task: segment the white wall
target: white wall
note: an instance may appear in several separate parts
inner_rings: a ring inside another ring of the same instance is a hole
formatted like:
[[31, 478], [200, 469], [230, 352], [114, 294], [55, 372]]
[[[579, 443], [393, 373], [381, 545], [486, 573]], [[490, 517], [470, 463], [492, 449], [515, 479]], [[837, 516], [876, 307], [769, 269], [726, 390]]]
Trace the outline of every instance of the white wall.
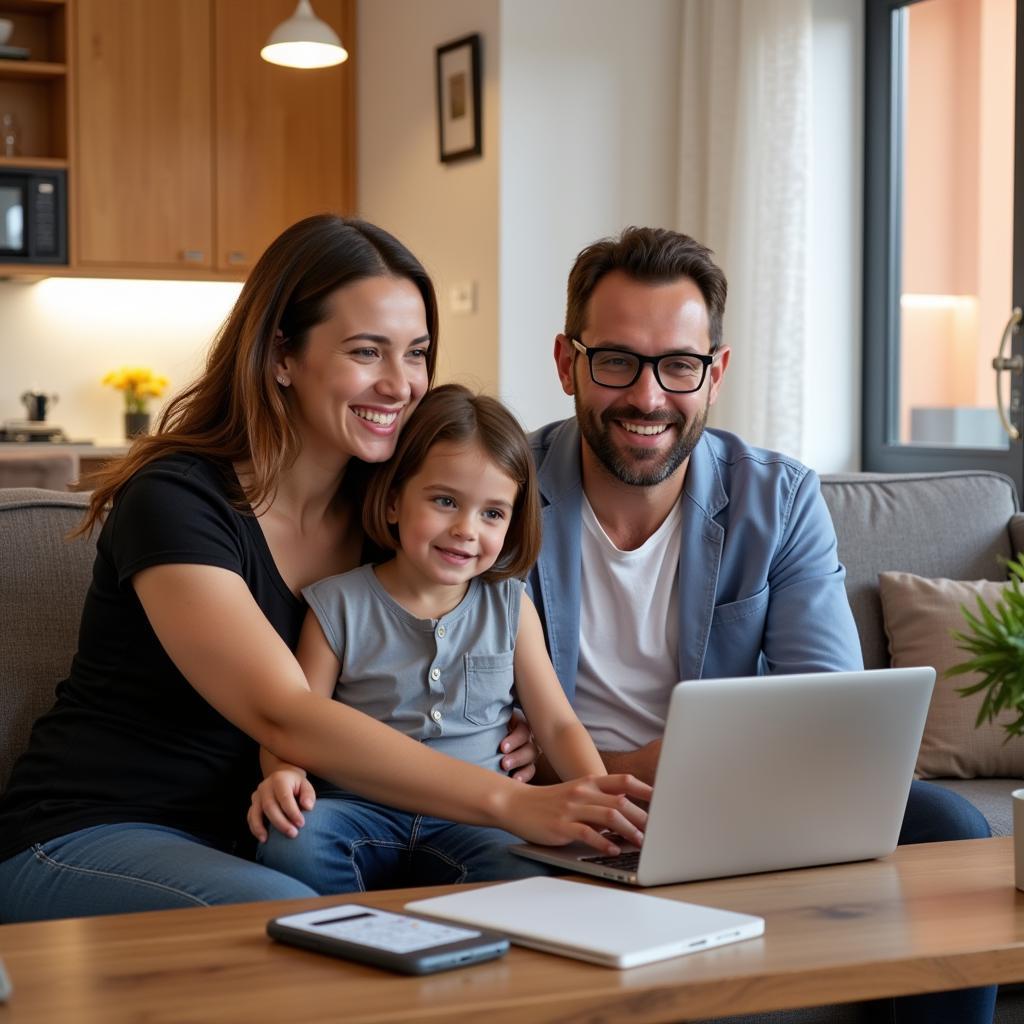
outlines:
[[821, 473], [860, 469], [862, 214], [863, 122], [863, 5], [841, 0], [813, 0], [812, 77], [813, 83], [811, 201], [808, 238], [810, 252], [809, 327], [804, 361], [805, 377], [803, 419], [807, 429], [801, 458]]
[[678, 0], [504, 0], [501, 9], [501, 55], [500, 370], [501, 394], [530, 429], [571, 413], [572, 405], [559, 386], [551, 354], [554, 337], [564, 326], [566, 278], [576, 254], [587, 244], [633, 223], [670, 225], [674, 222], [677, 118], [677, 70], [680, 36], [680, 10]]
[[[498, 380], [498, 189], [500, 160], [499, 101], [500, 93], [499, 0], [360, 0], [358, 12], [359, 80], [358, 84], [359, 214], [393, 232], [417, 255], [433, 276], [440, 300], [441, 322], [439, 380], [453, 379], [496, 393]], [[435, 74], [435, 47], [474, 32], [482, 34], [483, 102], [483, 156], [446, 164], [439, 162]], [[477, 310], [472, 314], [452, 315], [449, 306], [449, 290], [461, 282], [476, 282]]]
[[[48, 414], [47, 420], [64, 428], [69, 437], [108, 444], [123, 443], [123, 396], [99, 382], [105, 373], [122, 365], [145, 365], [170, 379], [168, 395], [185, 384], [200, 366], [207, 347], [238, 294], [239, 284], [50, 278], [33, 284], [0, 282], [0, 420], [25, 419], [26, 412], [18, 397], [28, 389], [59, 395], [59, 401]], [[155, 414], [163, 400], [151, 403]]]

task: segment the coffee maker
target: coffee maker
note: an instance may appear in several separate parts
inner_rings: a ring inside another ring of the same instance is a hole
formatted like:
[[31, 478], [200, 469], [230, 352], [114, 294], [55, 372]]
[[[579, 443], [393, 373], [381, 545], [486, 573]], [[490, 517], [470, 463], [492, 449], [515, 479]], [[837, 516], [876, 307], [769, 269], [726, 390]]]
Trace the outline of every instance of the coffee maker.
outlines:
[[61, 442], [66, 439], [63, 430], [46, 422], [46, 417], [50, 407], [58, 401], [58, 396], [34, 390], [28, 390], [19, 397], [26, 409], [27, 418], [23, 420], [7, 420], [0, 428], [0, 442]]
[[37, 423], [43, 423], [46, 419], [48, 407], [58, 401], [58, 396], [35, 391], [25, 391], [20, 398], [27, 411], [27, 421]]

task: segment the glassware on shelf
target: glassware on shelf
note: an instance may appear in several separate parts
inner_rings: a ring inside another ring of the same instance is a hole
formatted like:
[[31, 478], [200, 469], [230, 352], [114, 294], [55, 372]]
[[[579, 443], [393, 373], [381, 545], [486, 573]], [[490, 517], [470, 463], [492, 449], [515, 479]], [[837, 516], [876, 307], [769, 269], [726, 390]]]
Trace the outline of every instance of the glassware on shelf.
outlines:
[[0, 114], [0, 155], [7, 157], [19, 156], [19, 133], [16, 119], [12, 113], [7, 112]]

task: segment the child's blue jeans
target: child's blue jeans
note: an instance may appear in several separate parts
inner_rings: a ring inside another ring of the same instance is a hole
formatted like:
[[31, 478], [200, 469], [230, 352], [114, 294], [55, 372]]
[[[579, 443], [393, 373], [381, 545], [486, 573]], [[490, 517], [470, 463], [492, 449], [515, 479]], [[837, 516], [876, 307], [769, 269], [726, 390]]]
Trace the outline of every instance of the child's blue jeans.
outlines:
[[322, 895], [377, 889], [516, 879], [549, 873], [545, 866], [508, 852], [508, 845], [523, 841], [504, 830], [467, 825], [405, 812], [347, 793], [332, 790], [319, 795], [314, 809], [304, 813], [305, 824], [296, 838], [290, 838], [270, 827], [268, 841], [258, 847], [257, 861], [301, 881]]

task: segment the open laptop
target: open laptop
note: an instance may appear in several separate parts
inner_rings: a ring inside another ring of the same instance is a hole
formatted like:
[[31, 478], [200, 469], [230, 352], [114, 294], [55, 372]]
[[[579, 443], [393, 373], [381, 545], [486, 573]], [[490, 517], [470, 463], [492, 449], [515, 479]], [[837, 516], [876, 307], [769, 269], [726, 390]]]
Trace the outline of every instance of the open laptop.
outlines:
[[644, 886], [876, 858], [891, 853], [897, 844], [935, 678], [935, 669], [927, 667], [867, 671], [699, 680], [680, 683], [673, 689], [642, 850], [624, 844], [622, 856], [610, 858], [582, 844], [557, 847], [524, 844], [510, 847], [515, 853], [572, 871]]

